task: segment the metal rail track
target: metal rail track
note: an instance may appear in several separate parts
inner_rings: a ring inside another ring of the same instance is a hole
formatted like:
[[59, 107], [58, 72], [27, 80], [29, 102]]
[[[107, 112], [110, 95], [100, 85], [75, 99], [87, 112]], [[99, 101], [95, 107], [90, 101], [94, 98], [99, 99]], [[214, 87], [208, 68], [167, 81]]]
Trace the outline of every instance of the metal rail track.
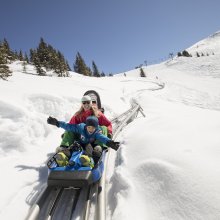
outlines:
[[[36, 203], [32, 206], [26, 219], [27, 220], [76, 220], [106, 220], [106, 205], [105, 184], [106, 168], [105, 168], [101, 179], [95, 184], [90, 185], [92, 186], [81, 188], [67, 187], [63, 187], [47, 186], [40, 196]], [[115, 139], [123, 128], [125, 126], [132, 121], [137, 115], [139, 111], [145, 116], [142, 109], [140, 105], [136, 103], [136, 104], [127, 111], [112, 120], [113, 128], [113, 139]], [[104, 166], [106, 167], [108, 162], [109, 154], [108, 152], [107, 155]]]

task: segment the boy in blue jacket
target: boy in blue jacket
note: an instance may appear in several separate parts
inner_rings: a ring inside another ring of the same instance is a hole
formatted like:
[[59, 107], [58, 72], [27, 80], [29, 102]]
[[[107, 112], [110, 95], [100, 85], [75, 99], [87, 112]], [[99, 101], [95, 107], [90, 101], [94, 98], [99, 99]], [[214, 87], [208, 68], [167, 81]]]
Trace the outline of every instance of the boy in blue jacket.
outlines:
[[120, 143], [119, 142], [115, 142], [106, 136], [104, 136], [101, 132], [101, 130], [98, 125], [98, 121], [97, 117], [93, 116], [89, 116], [86, 120], [86, 123], [75, 124], [71, 124], [60, 121], [59, 122], [56, 118], [50, 117], [47, 119], [47, 123], [55, 126], [60, 127], [67, 131], [71, 131], [80, 134], [80, 138], [79, 141], [81, 145], [84, 149], [86, 153], [89, 156], [82, 155], [81, 161], [84, 166], [88, 166], [93, 167], [94, 165], [92, 158], [93, 153], [99, 151], [100, 155], [102, 150], [100, 146], [94, 146], [94, 142], [97, 140], [109, 147], [117, 151], [120, 145]]

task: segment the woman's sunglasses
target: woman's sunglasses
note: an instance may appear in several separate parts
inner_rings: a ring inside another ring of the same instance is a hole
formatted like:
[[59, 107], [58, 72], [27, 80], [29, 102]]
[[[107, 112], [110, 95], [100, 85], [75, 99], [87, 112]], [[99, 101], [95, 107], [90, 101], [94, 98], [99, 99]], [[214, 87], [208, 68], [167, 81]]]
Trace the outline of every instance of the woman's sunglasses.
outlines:
[[90, 104], [90, 101], [83, 101], [82, 103], [83, 105], [88, 104]]
[[94, 100], [93, 99], [92, 104], [96, 104], [96, 101]]

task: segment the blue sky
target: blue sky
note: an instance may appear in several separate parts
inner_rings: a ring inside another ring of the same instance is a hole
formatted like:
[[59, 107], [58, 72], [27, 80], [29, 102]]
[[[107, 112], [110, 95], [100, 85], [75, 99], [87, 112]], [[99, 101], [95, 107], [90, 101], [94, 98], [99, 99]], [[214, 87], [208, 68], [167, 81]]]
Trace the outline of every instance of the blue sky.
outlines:
[[179, 52], [212, 34], [220, 29], [220, 15], [219, 11], [220, 5], [220, 0], [186, 0], [182, 1], [172, 0], [63, 0], [1, 0], [0, 15], [0, 40], [7, 39], [12, 49], [27, 51], [29, 53], [29, 48], [36, 48], [41, 37], [55, 48], [62, 52], [72, 69], [76, 54], [79, 50], [87, 65], [91, 67], [93, 59], [101, 72], [103, 70], [106, 74], [111, 73], [117, 73], [133, 69], [140, 64], [144, 64], [145, 60], [149, 64], [157, 63], [168, 58], [170, 52], [175, 54]]

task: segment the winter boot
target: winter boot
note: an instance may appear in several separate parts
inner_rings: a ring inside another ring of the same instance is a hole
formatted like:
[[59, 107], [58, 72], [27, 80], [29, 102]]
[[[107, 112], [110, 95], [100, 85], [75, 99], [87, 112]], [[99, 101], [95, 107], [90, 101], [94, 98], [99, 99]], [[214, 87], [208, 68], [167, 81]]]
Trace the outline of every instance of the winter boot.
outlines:
[[102, 154], [102, 147], [99, 145], [98, 145], [94, 147], [93, 151], [93, 155], [94, 163], [96, 164], [99, 160]]
[[79, 159], [82, 165], [83, 166], [93, 168], [94, 167], [94, 163], [93, 158], [90, 157], [86, 155], [81, 155]]
[[62, 151], [61, 151], [57, 153], [55, 157], [56, 159], [56, 161], [59, 166], [67, 166], [68, 165], [69, 157]]

